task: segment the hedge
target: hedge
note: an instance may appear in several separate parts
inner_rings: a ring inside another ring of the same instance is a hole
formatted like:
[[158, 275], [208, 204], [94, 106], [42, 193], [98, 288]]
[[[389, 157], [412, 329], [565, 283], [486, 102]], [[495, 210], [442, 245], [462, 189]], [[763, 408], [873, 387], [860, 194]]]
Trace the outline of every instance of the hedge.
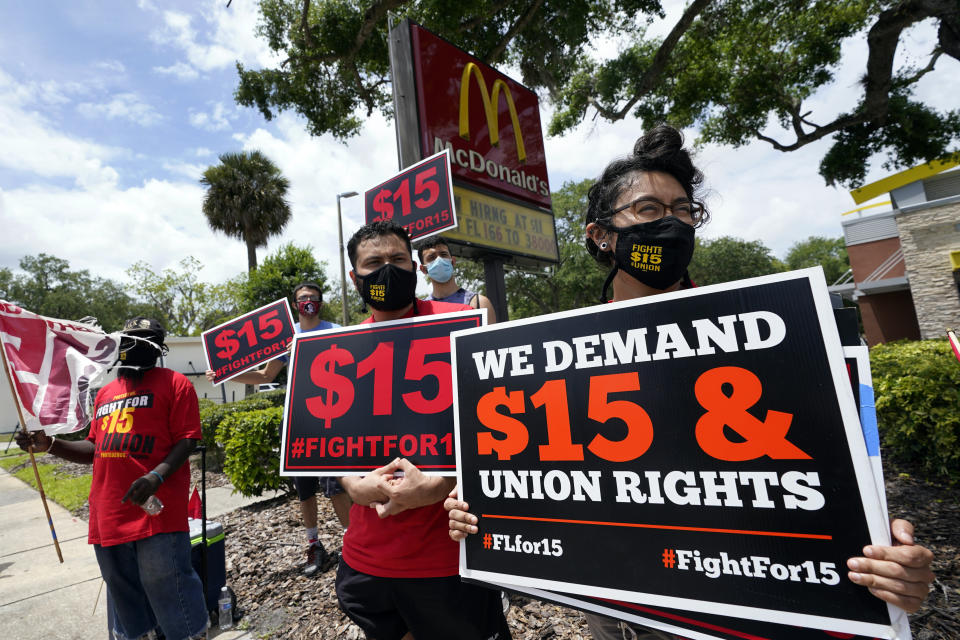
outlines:
[[279, 475], [280, 447], [280, 433], [283, 411], [283, 407], [271, 407], [263, 409], [231, 412], [223, 418], [217, 429], [217, 439], [224, 443], [225, 458], [223, 470], [237, 491], [245, 496], [260, 496], [263, 492], [289, 487], [288, 479]]
[[239, 401], [223, 404], [216, 403], [208, 399], [200, 399], [200, 413], [203, 437], [203, 442], [207, 448], [207, 466], [209, 470], [218, 471], [224, 469], [225, 457], [224, 445], [228, 442], [217, 435], [218, 428], [225, 418], [234, 413], [260, 410], [270, 408], [283, 406], [286, 392], [282, 389], [272, 391], [259, 393]]
[[899, 341], [876, 346], [870, 350], [878, 424], [885, 456], [894, 461], [904, 462], [919, 469], [927, 476], [954, 481], [960, 479], [960, 365], [945, 339], [919, 341]]

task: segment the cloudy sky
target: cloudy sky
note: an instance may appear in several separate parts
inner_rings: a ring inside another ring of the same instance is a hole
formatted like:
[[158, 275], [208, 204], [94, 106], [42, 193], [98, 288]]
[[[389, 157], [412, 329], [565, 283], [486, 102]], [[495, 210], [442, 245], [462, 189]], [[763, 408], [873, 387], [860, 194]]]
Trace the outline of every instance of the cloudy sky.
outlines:
[[[0, 267], [15, 267], [22, 256], [45, 252], [69, 260], [72, 268], [123, 281], [130, 264], [142, 259], [158, 270], [173, 266], [186, 256], [197, 256], [206, 266], [200, 277], [216, 283], [246, 269], [244, 244], [209, 231], [201, 210], [200, 175], [222, 152], [259, 149], [272, 158], [291, 182], [292, 222], [260, 256], [289, 241], [312, 246], [334, 276], [338, 268], [335, 193], [353, 190], [362, 192], [397, 171], [393, 125], [377, 115], [368, 121], [362, 134], [344, 145], [327, 136], [311, 139], [297, 117], [285, 114], [268, 124], [256, 111], [235, 105], [236, 61], [256, 67], [277, 63], [253, 33], [258, 19], [254, 0], [234, 1], [228, 9], [225, 0], [75, 0], [68, 2], [13, 0], [0, 6], [0, 236]], [[732, 235], [765, 243], [781, 258], [792, 243], [811, 235], [839, 236], [841, 213], [856, 206], [846, 191], [825, 186], [815, 170], [827, 143], [813, 145], [786, 155], [758, 142], [735, 150], [708, 146], [698, 156], [707, 178], [714, 221], [702, 232], [707, 236]], [[551, 187], [597, 175], [605, 160], [628, 151], [641, 129], [635, 120], [612, 124], [589, 122], [564, 137], [546, 140]], [[834, 85], [811, 104], [814, 121], [824, 121], [851, 105], [866, 54], [865, 44], [853, 42], [845, 52], [845, 66]], [[953, 106], [960, 91], [960, 63], [943, 57], [917, 93], [938, 107]], [[928, 23], [911, 30], [899, 58], [917, 61], [934, 46], [934, 30]], [[361, 198], [343, 200], [347, 233], [361, 224]], [[870, 180], [887, 174], [876, 162]], [[600, 48], [616, 48], [614, 43], [599, 43]]]

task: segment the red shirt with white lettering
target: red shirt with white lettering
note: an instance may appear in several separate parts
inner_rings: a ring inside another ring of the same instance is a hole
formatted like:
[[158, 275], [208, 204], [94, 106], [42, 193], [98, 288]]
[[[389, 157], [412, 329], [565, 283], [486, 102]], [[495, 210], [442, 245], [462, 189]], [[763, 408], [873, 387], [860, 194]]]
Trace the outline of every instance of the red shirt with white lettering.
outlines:
[[190, 474], [187, 462], [165, 479], [155, 494], [165, 507], [159, 515], [151, 516], [130, 500], [120, 502], [132, 483], [162, 462], [176, 443], [184, 438], [201, 439], [201, 430], [197, 394], [186, 376], [169, 369], [156, 367], [145, 372], [143, 378], [136, 382], [120, 378], [103, 387], [97, 395], [88, 439], [95, 444], [92, 481], [89, 499], [89, 543], [111, 546], [142, 539], [160, 533], [188, 531], [187, 509]]
[[[434, 504], [404, 511], [381, 520], [374, 508], [352, 504], [349, 525], [344, 535], [342, 552], [344, 560], [353, 570], [380, 577], [397, 578], [420, 578], [452, 576], [457, 574], [459, 545], [451, 540], [448, 534], [448, 516], [441, 501]], [[405, 317], [474, 310], [469, 305], [434, 301], [415, 300], [415, 307]], [[375, 322], [372, 316], [363, 321], [364, 324]]]

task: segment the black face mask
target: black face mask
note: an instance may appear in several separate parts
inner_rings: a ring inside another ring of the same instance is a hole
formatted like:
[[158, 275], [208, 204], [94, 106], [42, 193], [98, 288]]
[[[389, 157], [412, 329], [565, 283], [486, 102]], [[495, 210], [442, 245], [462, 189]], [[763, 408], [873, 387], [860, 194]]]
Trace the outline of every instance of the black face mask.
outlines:
[[155, 367], [157, 360], [161, 354], [161, 349], [152, 342], [144, 339], [135, 339], [127, 337], [122, 337], [119, 347], [118, 363], [123, 367], [144, 370]]
[[607, 302], [606, 292], [618, 270], [622, 270], [643, 284], [656, 289], [664, 290], [682, 279], [693, 256], [695, 228], [673, 216], [668, 216], [654, 221], [621, 228], [611, 227], [618, 235], [614, 254], [615, 264], [604, 285], [601, 295], [601, 302]]
[[391, 311], [401, 309], [411, 303], [415, 298], [417, 279], [416, 273], [388, 263], [383, 265], [365, 276], [355, 274], [358, 288], [361, 296], [365, 303], [374, 309], [382, 311]]

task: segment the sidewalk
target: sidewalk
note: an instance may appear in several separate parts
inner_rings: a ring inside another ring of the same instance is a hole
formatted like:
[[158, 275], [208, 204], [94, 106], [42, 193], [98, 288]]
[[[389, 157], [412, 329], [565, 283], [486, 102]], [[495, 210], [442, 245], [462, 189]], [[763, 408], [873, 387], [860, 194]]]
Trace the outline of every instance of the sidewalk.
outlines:
[[[19, 640], [102, 640], [107, 637], [105, 602], [105, 593], [100, 592], [102, 582], [92, 546], [86, 543], [87, 524], [53, 502], [48, 503], [64, 560], [62, 565], [58, 560], [38, 492], [0, 468], [0, 638], [15, 638]], [[269, 494], [259, 498], [247, 498], [231, 494], [232, 486], [207, 489], [208, 519], [215, 520], [220, 515], [273, 496]], [[254, 636], [244, 631], [232, 630], [221, 633], [212, 628], [208, 637], [222, 640], [249, 639]]]

